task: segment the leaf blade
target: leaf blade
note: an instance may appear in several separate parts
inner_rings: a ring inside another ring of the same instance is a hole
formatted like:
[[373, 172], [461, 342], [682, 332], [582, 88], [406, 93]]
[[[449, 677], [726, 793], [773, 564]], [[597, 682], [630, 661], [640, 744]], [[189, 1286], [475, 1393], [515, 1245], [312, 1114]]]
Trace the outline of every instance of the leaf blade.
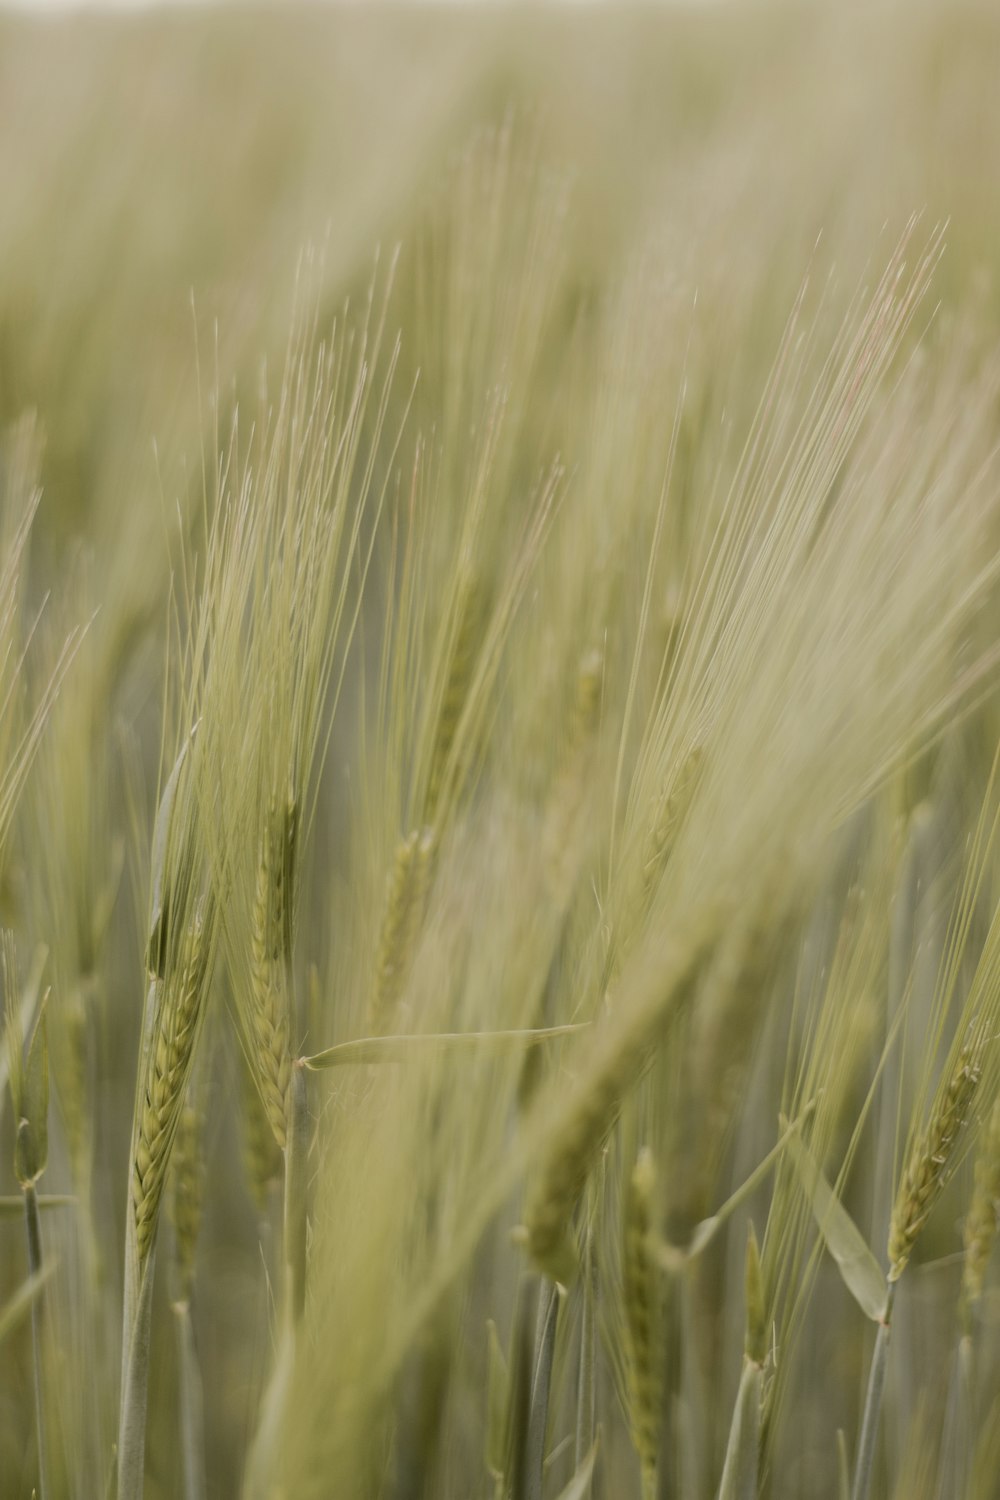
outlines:
[[557, 1500], [584, 1500], [589, 1491], [597, 1456], [598, 1444], [597, 1438], [574, 1475], [560, 1494]]
[[882, 1323], [888, 1291], [886, 1278], [862, 1234], [829, 1184], [805, 1143], [796, 1137], [789, 1141], [789, 1149], [821, 1235], [840, 1272], [845, 1285], [863, 1312], [875, 1323]]

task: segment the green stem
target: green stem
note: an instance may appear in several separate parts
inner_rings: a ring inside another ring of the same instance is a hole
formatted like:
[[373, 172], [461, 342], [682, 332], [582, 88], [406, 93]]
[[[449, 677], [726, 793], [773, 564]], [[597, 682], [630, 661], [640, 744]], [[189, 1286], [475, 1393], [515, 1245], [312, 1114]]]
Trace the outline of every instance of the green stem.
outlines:
[[732, 1419], [718, 1495], [718, 1500], [754, 1500], [758, 1490], [763, 1367], [745, 1356]]
[[679, 1287], [681, 1340], [680, 1365], [682, 1432], [680, 1460], [682, 1476], [681, 1493], [686, 1496], [703, 1494], [705, 1490], [705, 1439], [704, 1416], [707, 1406], [701, 1357], [697, 1283], [700, 1272], [700, 1262], [689, 1262]]
[[539, 1300], [536, 1328], [534, 1370], [532, 1378], [525, 1461], [524, 1500], [541, 1500], [543, 1487], [545, 1441], [548, 1422], [548, 1413], [559, 1299], [558, 1289], [554, 1282], [546, 1280], [543, 1284]]
[[971, 1365], [972, 1343], [969, 1334], [962, 1334], [952, 1364], [939, 1453], [936, 1494], [939, 1500], [951, 1500], [955, 1497], [964, 1497], [969, 1493], [970, 1455], [974, 1452], [976, 1427], [973, 1409], [974, 1384]]
[[[42, 1382], [42, 1293], [32, 1300], [31, 1316], [34, 1374], [34, 1386], [38, 1459], [38, 1500], [46, 1500], [49, 1493], [46, 1434]], [[42, 1274], [43, 1262], [38, 1201], [34, 1183], [29, 1183], [23, 1188], [29, 1271], [33, 1278]]]
[[184, 1486], [184, 1500], [205, 1500], [204, 1454], [203, 1389], [194, 1337], [189, 1302], [185, 1300], [174, 1304], [178, 1348], [181, 1445]]
[[127, 1283], [126, 1290], [125, 1344], [123, 1354], [122, 1393], [117, 1456], [117, 1500], [142, 1500], [144, 1476], [144, 1457], [154, 1257], [155, 1247], [149, 1253], [139, 1277], [139, 1284], [133, 1295]]
[[301, 1059], [293, 1064], [289, 1090], [284, 1169], [283, 1229], [285, 1272], [285, 1311], [275, 1366], [262, 1400], [258, 1426], [248, 1456], [244, 1494], [251, 1500], [261, 1500], [273, 1492], [273, 1477], [282, 1446], [289, 1389], [294, 1366], [298, 1331], [305, 1305], [306, 1279], [306, 1248], [308, 1213], [308, 1151], [310, 1131], [306, 1071]]
[[[126, 1218], [123, 1302], [121, 1397], [116, 1462], [117, 1500], [141, 1500], [143, 1490], [146, 1414], [153, 1283], [155, 1259], [155, 1235], [144, 1263], [140, 1266], [130, 1188]], [[158, 979], [150, 977], [144, 1007], [142, 1056], [150, 1046], [156, 1010]]]
[[851, 1500], [867, 1500], [870, 1493], [875, 1450], [884, 1388], [886, 1380], [890, 1326], [896, 1283], [890, 1281], [884, 1314], [879, 1324], [870, 1371]]
[[298, 1325], [304, 1311], [306, 1279], [306, 1251], [308, 1204], [308, 1156], [309, 1134], [308, 1100], [305, 1068], [298, 1062], [293, 1066], [289, 1094], [289, 1105], [285, 1168], [284, 1231], [287, 1284], [287, 1304], [293, 1325]]
[[593, 1445], [596, 1426], [596, 1386], [595, 1375], [596, 1353], [596, 1264], [590, 1234], [588, 1231], [583, 1263], [581, 1335], [577, 1393], [577, 1411], [575, 1445], [575, 1471], [581, 1469]]

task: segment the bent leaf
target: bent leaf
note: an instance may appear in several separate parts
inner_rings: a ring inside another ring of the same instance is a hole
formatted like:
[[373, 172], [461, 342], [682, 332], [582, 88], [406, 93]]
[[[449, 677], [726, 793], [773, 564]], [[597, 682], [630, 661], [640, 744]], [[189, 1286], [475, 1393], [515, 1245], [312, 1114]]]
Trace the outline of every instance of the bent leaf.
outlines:
[[886, 1305], [887, 1285], [886, 1279], [866, 1241], [843, 1205], [828, 1183], [808, 1148], [798, 1137], [790, 1142], [790, 1150], [822, 1237], [841, 1274], [843, 1281], [863, 1312], [876, 1323], [882, 1322]]
[[597, 1454], [598, 1442], [597, 1438], [575, 1474], [559, 1496], [557, 1500], [583, 1500], [589, 1491]]

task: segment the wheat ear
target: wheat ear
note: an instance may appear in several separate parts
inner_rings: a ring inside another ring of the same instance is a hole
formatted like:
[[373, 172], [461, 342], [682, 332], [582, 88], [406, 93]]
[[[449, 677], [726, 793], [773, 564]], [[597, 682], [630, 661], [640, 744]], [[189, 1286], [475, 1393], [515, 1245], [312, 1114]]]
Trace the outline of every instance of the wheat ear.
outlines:
[[432, 829], [425, 828], [411, 833], [399, 843], [389, 877], [386, 905], [379, 942], [371, 1023], [373, 1033], [387, 1029], [404, 986], [419, 935], [431, 877], [436, 841]]
[[249, 1066], [241, 1053], [240, 1060], [240, 1086], [243, 1158], [248, 1185], [260, 1219], [267, 1220], [270, 1192], [273, 1185], [282, 1178], [282, 1155]]
[[535, 1262], [552, 1277], [565, 1283], [574, 1279], [577, 1259], [569, 1225], [596, 1153], [618, 1117], [623, 1098], [645, 1070], [656, 1041], [671, 1014], [683, 1004], [697, 980], [708, 943], [695, 941], [667, 954], [647, 978], [631, 1006], [616, 1017], [614, 1023], [595, 1027], [569, 1099], [560, 1109], [547, 1143], [542, 1163], [527, 1199], [524, 1239]]
[[286, 940], [289, 930], [288, 902], [289, 898], [283, 860], [275, 854], [270, 819], [265, 827], [257, 873], [251, 923], [251, 966], [252, 1000], [249, 1016], [254, 1075], [274, 1138], [283, 1150], [286, 1140], [286, 1126], [291, 1065], [286, 967]]
[[460, 722], [465, 708], [478, 650], [483, 607], [482, 588], [474, 574], [466, 572], [460, 582], [457, 622], [449, 659], [443, 694], [435, 728], [425, 802], [425, 822], [432, 826], [436, 821], [447, 780], [451, 770], [451, 759]]
[[659, 1270], [652, 1248], [656, 1175], [652, 1154], [644, 1148], [634, 1166], [628, 1188], [624, 1230], [623, 1287], [627, 1334], [630, 1420], [633, 1441], [641, 1463], [643, 1500], [652, 1500], [655, 1495], [660, 1421], [661, 1325]]
[[133, 1152], [132, 1203], [139, 1269], [143, 1268], [155, 1235], [168, 1161], [181, 1111], [198, 1022], [204, 982], [204, 935], [201, 920], [196, 920], [189, 928], [177, 977], [155, 982], [160, 990], [155, 1037], [148, 1052], [137, 1136]]
[[970, 1107], [981, 1076], [980, 1054], [967, 1046], [960, 1054], [957, 1064], [929, 1125], [912, 1152], [898, 1191], [892, 1214], [888, 1246], [889, 1267], [888, 1280], [893, 1283], [902, 1274], [918, 1238], [953, 1169], [957, 1142], [968, 1117]]
[[201, 1222], [204, 1193], [204, 1168], [202, 1146], [202, 1121], [199, 1109], [191, 1102], [184, 1106], [178, 1122], [171, 1162], [171, 1191], [169, 1208], [175, 1239], [177, 1284], [176, 1290], [179, 1300], [189, 1301], [194, 1276], [194, 1258]]
[[978, 1302], [982, 1294], [986, 1272], [1000, 1217], [1000, 1098], [992, 1110], [976, 1164], [973, 1195], [965, 1222], [963, 1235], [965, 1252], [962, 1295], [964, 1308], [968, 1311]]

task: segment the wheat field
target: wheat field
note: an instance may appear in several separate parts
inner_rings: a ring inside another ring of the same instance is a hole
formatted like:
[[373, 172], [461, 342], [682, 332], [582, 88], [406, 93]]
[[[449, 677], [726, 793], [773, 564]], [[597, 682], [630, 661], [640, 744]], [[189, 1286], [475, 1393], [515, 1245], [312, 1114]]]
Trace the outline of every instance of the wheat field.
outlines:
[[723, 0], [708, 6], [271, 6], [0, 17], [0, 1500], [995, 1500], [1000, 1493], [1000, 744], [1000, 12], [988, 2]]

